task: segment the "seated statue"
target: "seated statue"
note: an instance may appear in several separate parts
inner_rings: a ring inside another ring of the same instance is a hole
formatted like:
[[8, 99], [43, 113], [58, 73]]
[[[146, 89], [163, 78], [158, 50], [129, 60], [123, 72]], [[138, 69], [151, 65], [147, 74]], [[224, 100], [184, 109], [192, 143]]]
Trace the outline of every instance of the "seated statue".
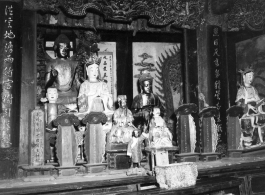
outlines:
[[69, 57], [70, 41], [66, 35], [60, 34], [56, 39], [54, 43], [54, 50], [56, 59], [52, 59], [48, 60], [46, 68], [46, 87], [45, 85], [46, 91], [50, 86], [55, 87], [58, 91], [58, 95], [57, 104], [76, 104], [76, 100], [78, 88], [80, 84], [76, 69], [77, 69], [78, 62]]
[[160, 115], [160, 109], [156, 107], [153, 110], [153, 116], [150, 122], [149, 138], [151, 147], [172, 147], [172, 135], [168, 128], [167, 129], [166, 124], [164, 120]]
[[86, 66], [86, 70], [88, 78], [89, 79], [85, 81], [81, 84], [79, 93], [78, 98], [78, 102], [79, 112], [85, 114], [87, 114], [91, 112], [103, 112], [107, 115], [109, 114], [113, 114], [113, 111], [111, 110], [113, 105], [113, 101], [112, 96], [108, 89], [107, 84], [99, 79], [99, 67], [101, 60], [101, 58], [97, 58], [96, 54], [91, 54], [89, 58], [90, 59], [87, 59], [85, 64]]
[[132, 122], [134, 119], [131, 112], [127, 107], [127, 99], [126, 95], [120, 95], [119, 94], [118, 99], [119, 108], [116, 110], [115, 111], [113, 115], [113, 126], [110, 132], [109, 136], [109, 140], [110, 144], [113, 143], [125, 143], [127, 144], [130, 140], [132, 136], [132, 133], [135, 128], [132, 123]]
[[137, 128], [142, 128], [146, 129], [143, 131], [148, 131], [148, 128], [150, 120], [150, 115], [153, 108], [154, 107], [158, 107], [161, 109], [163, 108], [159, 99], [157, 95], [155, 95], [152, 91], [152, 86], [153, 78], [149, 73], [143, 72], [142, 73], [139, 78], [139, 82], [141, 90], [141, 93], [134, 97], [132, 105], [132, 109], [133, 115], [135, 119], [134, 123]]
[[[265, 114], [262, 109], [262, 105], [264, 105], [263, 99], [261, 100], [256, 89], [256, 88], [251, 85], [254, 78], [254, 74], [253, 69], [249, 68], [248, 68], [241, 72], [243, 73], [242, 74], [244, 83], [239, 89], [237, 93], [236, 101], [235, 101], [237, 105], [242, 107], [244, 109], [244, 113], [242, 117], [241, 118], [241, 127], [243, 130], [241, 138], [241, 143], [243, 148], [245, 147], [247, 148], [252, 146], [250, 145], [256, 145], [259, 141], [259, 143], [263, 143], [263, 139], [262, 132], [261, 128], [264, 126], [259, 119], [260, 114]], [[257, 128], [259, 140], [252, 140], [254, 132]]]

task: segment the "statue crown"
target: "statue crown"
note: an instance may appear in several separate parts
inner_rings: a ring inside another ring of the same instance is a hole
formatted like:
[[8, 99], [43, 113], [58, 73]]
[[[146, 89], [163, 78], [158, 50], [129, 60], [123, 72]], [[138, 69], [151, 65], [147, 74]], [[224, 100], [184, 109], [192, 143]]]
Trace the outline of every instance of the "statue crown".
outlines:
[[153, 79], [153, 76], [152, 78], [151, 74], [146, 71], [144, 71], [140, 74], [139, 78], [139, 82], [141, 83], [147, 80], [151, 81], [152, 83]]
[[100, 65], [101, 61], [101, 57], [100, 59], [96, 54], [91, 54], [89, 58], [87, 59], [86, 57], [85, 61], [85, 65], [88, 67], [90, 65], [95, 64]]

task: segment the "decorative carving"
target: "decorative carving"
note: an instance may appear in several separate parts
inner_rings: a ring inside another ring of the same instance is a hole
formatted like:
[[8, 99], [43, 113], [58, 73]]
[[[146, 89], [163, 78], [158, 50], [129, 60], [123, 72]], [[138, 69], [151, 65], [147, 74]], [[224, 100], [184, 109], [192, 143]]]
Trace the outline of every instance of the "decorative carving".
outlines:
[[11, 148], [0, 148], [0, 157], [1, 161], [7, 161], [18, 162], [19, 160], [19, 148], [13, 147], [9, 147]]
[[70, 126], [75, 125], [73, 126], [78, 126], [80, 122], [78, 118], [78, 117], [73, 114], [63, 114], [59, 116], [53, 121], [53, 124], [56, 126], [62, 125], [60, 126]]
[[265, 21], [264, 17], [265, 13], [265, 2], [262, 0], [254, 0], [256, 1], [250, 0], [236, 0], [236, 1], [232, 9], [228, 14], [227, 23], [229, 32], [230, 31], [236, 31], [240, 29], [245, 29], [245, 27], [247, 27], [252, 30], [262, 30], [264, 27]]
[[92, 124], [96, 124], [103, 123], [103, 124], [107, 122], [107, 117], [104, 113], [100, 112], [92, 112], [88, 114], [87, 114], [83, 120], [82, 121], [83, 124], [88, 124], [86, 123]]
[[201, 15], [204, 9], [205, 0], [143, 0], [145, 1], [137, 0], [113, 0], [111, 1], [105, 0], [48, 0], [24, 0], [24, 9], [30, 9], [39, 10], [45, 12], [50, 12], [59, 13], [59, 7], [71, 15], [78, 16], [84, 16], [87, 14], [87, 10], [93, 10], [102, 13], [107, 20], [113, 20], [126, 22], [130, 22], [134, 19], [140, 16], [147, 17], [149, 18], [149, 22], [154, 25], [165, 25], [174, 22], [177, 26], [191, 28], [195, 28], [200, 22]]

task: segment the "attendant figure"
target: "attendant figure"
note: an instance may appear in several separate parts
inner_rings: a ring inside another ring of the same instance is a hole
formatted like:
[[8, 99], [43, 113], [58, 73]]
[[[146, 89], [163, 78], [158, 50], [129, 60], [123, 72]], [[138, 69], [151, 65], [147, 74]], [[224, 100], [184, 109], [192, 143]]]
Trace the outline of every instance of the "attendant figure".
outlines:
[[172, 135], [168, 128], [167, 128], [166, 124], [164, 120], [160, 115], [160, 109], [156, 107], [153, 110], [153, 116], [150, 122], [149, 138], [151, 147], [172, 147]]
[[111, 93], [109, 91], [106, 83], [100, 80], [99, 75], [99, 64], [100, 66], [101, 58], [96, 57], [96, 54], [91, 54], [89, 59], [87, 59], [85, 63], [88, 80], [85, 81], [81, 84], [79, 93], [78, 98], [78, 102], [79, 112], [82, 113], [99, 112], [103, 112], [107, 115], [109, 114], [113, 114], [112, 108], [113, 104], [113, 101]]
[[84, 162], [84, 136], [86, 127], [84, 126], [78, 126], [78, 131], [75, 132], [76, 134], [78, 149], [78, 161], [80, 161]]
[[47, 89], [46, 98], [41, 98], [41, 102], [46, 103], [44, 104], [45, 110], [46, 123], [45, 140], [45, 160], [53, 162], [54, 160], [54, 152], [55, 142], [56, 132], [56, 128], [53, 126], [52, 121], [57, 118], [58, 114], [57, 102], [58, 96], [58, 92], [56, 88], [49, 88]]
[[134, 97], [132, 105], [132, 110], [135, 121], [134, 123], [137, 128], [143, 128], [143, 130], [148, 132], [149, 128], [150, 118], [153, 107], [159, 107], [160, 109], [164, 109], [163, 108], [159, 99], [157, 95], [155, 95], [152, 91], [152, 86], [153, 78], [150, 74], [146, 72], [142, 72], [139, 78], [139, 82], [141, 90], [141, 93]]
[[[239, 89], [237, 93], [236, 101], [235, 101], [237, 105], [243, 107], [244, 111], [244, 115], [241, 118], [241, 126], [243, 130], [241, 138], [242, 142], [242, 147], [250, 147], [250, 143], [254, 145], [254, 140], [252, 140], [253, 134], [256, 127], [258, 131], [258, 135], [260, 143], [264, 142], [263, 141], [263, 137], [262, 135], [261, 128], [262, 126], [258, 123], [259, 117], [257, 117], [261, 114], [265, 114], [262, 109], [262, 105], [264, 104], [263, 99], [261, 100], [256, 89], [256, 88], [251, 85], [254, 78], [254, 73], [253, 69], [249, 68], [248, 68], [241, 72], [242, 73], [244, 85], [242, 85]], [[246, 144], [243, 143], [245, 142]]]
[[145, 139], [148, 139], [148, 134], [144, 133], [144, 132], [141, 134], [140, 130], [136, 129], [133, 132], [132, 138], [131, 139], [128, 145], [127, 151], [127, 155], [131, 157], [132, 159], [133, 167], [139, 167], [142, 159], [142, 144]]

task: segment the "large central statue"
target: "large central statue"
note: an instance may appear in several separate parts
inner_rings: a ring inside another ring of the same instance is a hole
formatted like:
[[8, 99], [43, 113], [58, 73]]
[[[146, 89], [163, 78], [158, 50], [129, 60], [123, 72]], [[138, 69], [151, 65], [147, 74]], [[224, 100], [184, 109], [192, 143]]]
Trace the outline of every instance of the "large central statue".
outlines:
[[99, 58], [94, 54], [91, 53], [90, 58], [86, 60], [86, 68], [88, 79], [81, 84], [79, 93], [78, 98], [78, 102], [79, 112], [81, 113], [100, 112], [104, 112], [105, 114], [114, 113], [111, 109], [113, 105], [112, 95], [111, 94], [108, 89], [107, 84], [99, 79], [99, 67], [101, 60], [101, 58]]
[[54, 45], [54, 50], [56, 59], [48, 60], [46, 68], [46, 87], [45, 85], [46, 91], [49, 87], [53, 87], [57, 88], [59, 96], [57, 100], [57, 104], [67, 104], [76, 103], [77, 92], [80, 84], [77, 74], [77, 68], [78, 62], [69, 57], [70, 41], [66, 35], [62, 34], [55, 39]]

